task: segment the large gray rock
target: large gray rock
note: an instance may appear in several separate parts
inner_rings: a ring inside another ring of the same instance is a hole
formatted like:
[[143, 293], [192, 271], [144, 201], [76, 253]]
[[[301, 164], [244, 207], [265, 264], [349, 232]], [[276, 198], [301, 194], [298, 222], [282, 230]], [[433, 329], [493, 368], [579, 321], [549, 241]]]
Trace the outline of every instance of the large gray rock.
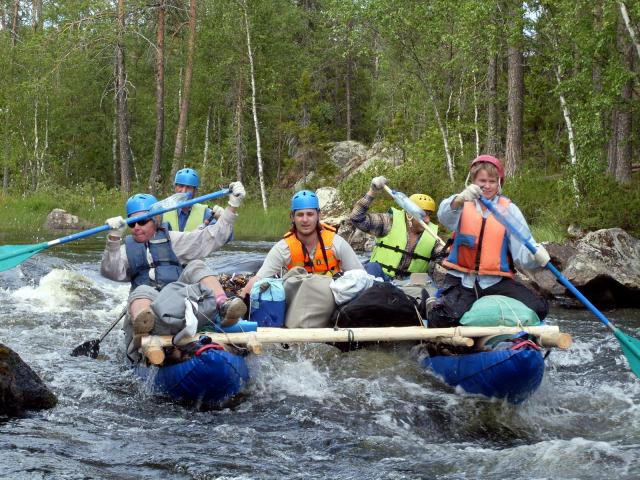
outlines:
[[[562, 297], [564, 303], [571, 305], [573, 302], [569, 299], [564, 299], [567, 293], [564, 287], [548, 269], [538, 269], [534, 270], [528, 270], [520, 272], [517, 279], [539, 291], [543, 295], [547, 297]], [[550, 256], [552, 264], [562, 271], [576, 251], [575, 246], [557, 243], [543, 243]]]
[[90, 226], [90, 224], [76, 216], [69, 213], [62, 209], [58, 209], [56, 208], [49, 213], [44, 223], [44, 227], [51, 230], [77, 230], [86, 228]]
[[26, 410], [39, 410], [53, 408], [57, 403], [57, 398], [46, 386], [39, 377], [27, 364], [23, 362], [19, 355], [0, 343], [0, 415], [16, 416], [20, 415]]
[[346, 217], [340, 222], [338, 232], [346, 240], [356, 252], [371, 252], [375, 244], [375, 237], [360, 230], [354, 227], [350, 220]]
[[354, 141], [343, 141], [334, 143], [332, 147], [329, 149], [328, 153], [331, 159], [338, 167], [343, 168], [351, 161], [356, 158], [364, 159], [367, 153], [367, 148], [364, 144]]
[[576, 254], [571, 257], [563, 271], [568, 280], [578, 287], [585, 296], [594, 304], [601, 307], [640, 307], [640, 241], [619, 228], [597, 230], [586, 235], [576, 244]]
[[294, 183], [293, 188], [294, 191], [298, 191], [300, 190], [307, 189], [307, 184], [311, 182], [315, 175], [315, 172], [309, 172], [306, 176], [299, 179]]
[[340, 199], [338, 189], [331, 187], [320, 187], [315, 192], [318, 198], [321, 212], [323, 218], [328, 217], [335, 217], [344, 215], [348, 213], [342, 200]]
[[342, 177], [344, 178], [349, 176], [354, 173], [362, 171], [369, 167], [376, 162], [381, 162], [388, 163], [394, 166], [400, 166], [403, 162], [403, 153], [401, 149], [397, 147], [387, 145], [381, 142], [377, 142], [368, 150], [364, 156], [355, 157], [348, 162], [343, 168]]

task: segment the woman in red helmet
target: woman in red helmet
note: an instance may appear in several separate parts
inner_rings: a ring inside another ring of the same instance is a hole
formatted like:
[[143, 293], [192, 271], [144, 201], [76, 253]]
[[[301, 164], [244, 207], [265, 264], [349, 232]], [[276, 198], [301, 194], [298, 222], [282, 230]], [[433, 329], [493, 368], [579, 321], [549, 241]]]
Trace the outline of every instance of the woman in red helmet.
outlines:
[[514, 264], [527, 269], [546, 266], [550, 256], [542, 246], [538, 246], [535, 256], [514, 236], [510, 235], [506, 229], [478, 199], [482, 196], [491, 202], [523, 229], [525, 237], [530, 236], [529, 228], [519, 208], [501, 193], [504, 177], [504, 168], [498, 159], [489, 155], [481, 155], [472, 161], [467, 179], [468, 186], [462, 191], [442, 201], [438, 211], [438, 219], [442, 225], [454, 232], [452, 245], [447, 258], [442, 264], [449, 269], [443, 283], [441, 298], [432, 304], [428, 317], [429, 327], [447, 327], [459, 324], [459, 320], [478, 298], [488, 295], [505, 295], [520, 301], [536, 312], [541, 321], [548, 314], [548, 303], [543, 298], [514, 279], [515, 271]]

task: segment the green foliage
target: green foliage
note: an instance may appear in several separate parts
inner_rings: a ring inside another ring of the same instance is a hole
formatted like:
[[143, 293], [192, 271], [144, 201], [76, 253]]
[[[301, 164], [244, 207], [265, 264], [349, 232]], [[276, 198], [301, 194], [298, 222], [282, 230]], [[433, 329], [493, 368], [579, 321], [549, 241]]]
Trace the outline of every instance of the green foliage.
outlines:
[[[246, 2], [254, 59], [256, 94], [265, 175], [271, 204], [287, 203], [277, 189], [314, 171], [309, 188], [339, 184], [347, 205], [365, 193], [371, 176], [384, 173], [398, 190], [429, 193], [437, 202], [462, 188], [470, 159], [486, 149], [489, 105], [498, 108], [497, 144], [505, 145], [508, 100], [507, 43], [521, 45], [525, 55], [525, 85], [522, 163], [504, 188], [542, 235], [557, 236], [573, 221], [586, 228], [617, 225], [638, 232], [637, 176], [624, 186], [606, 176], [610, 142], [615, 132], [614, 116], [619, 109], [631, 111], [630, 143], [638, 159], [640, 111], [638, 96], [623, 102], [620, 91], [629, 83], [638, 91], [638, 61], [632, 68], [624, 61], [622, 43], [628, 40], [616, 3], [602, 0], [551, 0], [516, 4], [512, 2], [378, 0], [374, 2], [323, 0], [311, 2]], [[0, 56], [5, 60], [0, 76], [0, 165], [8, 171], [9, 193], [4, 200], [29, 218], [57, 206], [81, 212], [98, 222], [120, 210], [118, 160], [114, 155], [114, 47], [118, 38], [114, 1], [84, 0], [72, 2], [44, 1], [44, 22], [37, 32], [30, 27], [30, 2], [20, 2], [21, 20], [15, 47], [8, 29], [0, 29]], [[258, 191], [256, 149], [245, 25], [241, 3], [236, 0], [203, 0], [198, 2], [196, 46], [184, 164], [200, 170], [204, 189], [213, 190], [235, 179], [239, 157], [243, 159], [243, 180], [251, 191]], [[157, 2], [126, 0], [126, 26], [122, 34], [127, 72], [128, 120], [133, 160], [133, 182], [144, 192], [154, 151], [155, 111], [155, 46]], [[165, 59], [165, 128], [161, 174], [167, 189], [186, 60], [186, 2], [171, 2], [166, 12]], [[327, 143], [347, 139], [347, 110], [351, 118], [351, 138], [371, 146], [375, 142], [401, 149], [403, 164], [399, 168], [380, 163], [345, 181], [325, 153]], [[559, 99], [562, 95], [572, 122], [577, 163], [570, 167], [568, 128]], [[496, 98], [488, 91], [487, 68], [491, 57], [498, 61]], [[633, 24], [640, 22], [639, 3], [626, 2]], [[448, 178], [444, 141], [455, 167], [453, 185]], [[277, 214], [263, 225], [246, 226], [247, 232], [276, 224]], [[391, 206], [391, 199], [380, 197], [378, 208]], [[11, 8], [7, 8], [7, 25], [11, 25]]]

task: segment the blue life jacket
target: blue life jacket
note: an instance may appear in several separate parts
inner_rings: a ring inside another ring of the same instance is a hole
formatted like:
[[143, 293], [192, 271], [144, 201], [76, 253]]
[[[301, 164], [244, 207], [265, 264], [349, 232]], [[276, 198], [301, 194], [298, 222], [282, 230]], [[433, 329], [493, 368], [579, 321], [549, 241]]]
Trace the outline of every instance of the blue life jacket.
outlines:
[[[178, 280], [183, 268], [172, 248], [167, 229], [164, 223], [149, 242], [143, 244], [135, 241], [132, 235], [128, 235], [125, 239], [126, 252], [129, 266], [127, 272], [131, 282], [131, 288], [134, 289], [141, 285], [149, 285], [159, 290], [167, 284]], [[149, 272], [150, 268], [155, 268], [155, 280], [150, 279]], [[147, 262], [147, 249], [149, 249], [152, 259], [152, 265]]]

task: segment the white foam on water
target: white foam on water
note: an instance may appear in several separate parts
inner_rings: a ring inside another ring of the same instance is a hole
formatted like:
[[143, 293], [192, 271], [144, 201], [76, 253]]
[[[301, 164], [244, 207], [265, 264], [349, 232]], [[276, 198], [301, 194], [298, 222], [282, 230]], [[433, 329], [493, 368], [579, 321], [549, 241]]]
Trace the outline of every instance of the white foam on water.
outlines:
[[[54, 269], [41, 278], [37, 286], [24, 286], [9, 294], [19, 310], [27, 312], [34, 311], [41, 313], [61, 313], [88, 307], [96, 300], [96, 291], [103, 292], [102, 285], [98, 286], [90, 279], [81, 273], [72, 270]], [[118, 297], [122, 296], [121, 288], [117, 288], [112, 292], [104, 292], [113, 294]]]
[[322, 400], [330, 397], [329, 379], [325, 373], [321, 372], [309, 359], [302, 359], [294, 363], [286, 363], [281, 365], [277, 372], [269, 381], [271, 388], [282, 391], [290, 395], [300, 396], [318, 400]]
[[594, 346], [593, 342], [588, 343], [578, 340], [574, 337], [570, 350], [564, 350], [554, 349], [548, 361], [559, 366], [571, 366], [582, 365], [588, 363], [593, 362], [594, 358]]
[[478, 468], [477, 472], [478, 478], [495, 478], [499, 474], [506, 476], [515, 475], [522, 477], [567, 478], [567, 473], [571, 472], [571, 478], [606, 478], [605, 472], [615, 464], [617, 475], [626, 475], [638, 460], [638, 451], [626, 448], [615, 443], [575, 437], [570, 439], [557, 439], [505, 449], [494, 449], [464, 446], [460, 453], [477, 463]]
[[[89, 280], [81, 274], [67, 270], [62, 270], [54, 269], [42, 278], [37, 286], [28, 286], [22, 287], [15, 291], [12, 295], [14, 299], [23, 304], [25, 310], [36, 310], [52, 312], [65, 312], [75, 308], [80, 301], [79, 289], [88, 284]], [[78, 287], [69, 289], [74, 283]]]
[[260, 390], [264, 393], [282, 399], [289, 395], [309, 398], [319, 401], [335, 396], [330, 380], [329, 375], [326, 371], [322, 371], [309, 359], [297, 353], [296, 359], [288, 358], [284, 359], [274, 355], [266, 355], [260, 358], [258, 368], [251, 371], [255, 373], [253, 380], [255, 389]]

